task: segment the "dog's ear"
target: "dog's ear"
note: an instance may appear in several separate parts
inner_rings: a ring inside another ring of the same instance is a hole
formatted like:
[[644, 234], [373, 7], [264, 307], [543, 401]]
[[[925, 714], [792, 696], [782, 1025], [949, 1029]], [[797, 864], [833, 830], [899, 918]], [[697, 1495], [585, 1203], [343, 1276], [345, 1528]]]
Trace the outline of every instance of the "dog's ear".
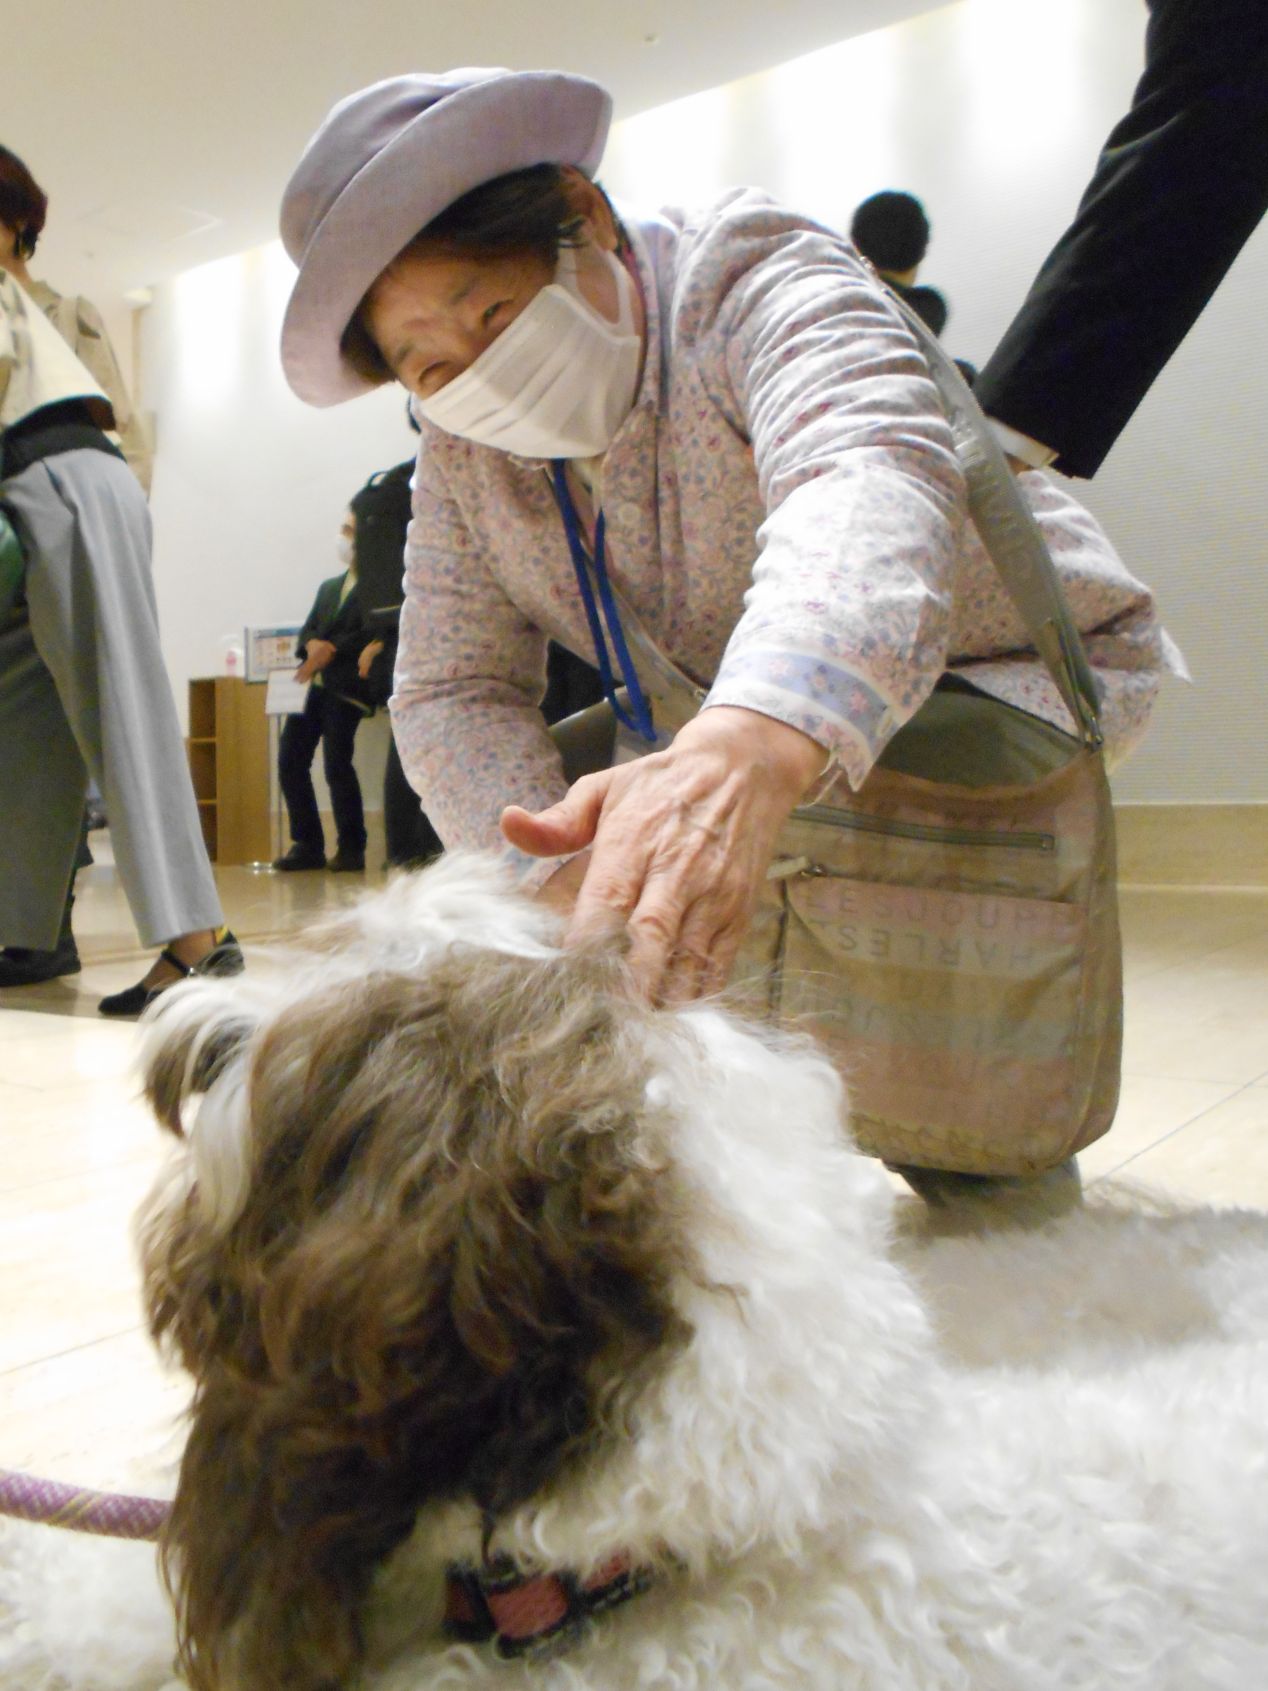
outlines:
[[257, 1022], [225, 999], [219, 989], [213, 998], [198, 988], [179, 996], [175, 991], [165, 995], [165, 1002], [150, 1025], [143, 1050], [144, 1095], [160, 1124], [179, 1138], [185, 1136], [183, 1109], [188, 1099], [208, 1092], [256, 1029]]
[[363, 1520], [356, 1556], [337, 1535], [319, 1532], [301, 1543], [287, 1484], [289, 1472], [285, 1414], [273, 1404], [262, 1426], [257, 1385], [216, 1357], [199, 1375], [177, 1492], [159, 1541], [160, 1569], [178, 1616], [178, 1666], [192, 1691], [228, 1691], [228, 1687], [295, 1687], [307, 1691], [331, 1691], [352, 1681], [359, 1659], [358, 1599], [364, 1587], [363, 1571], [376, 1563], [408, 1529], [394, 1521]]
[[[531, 959], [456, 947], [423, 974], [373, 973], [293, 1000], [221, 1074], [191, 1128], [198, 1188], [171, 1210], [162, 1247], [146, 1263], [152, 1330], [171, 1332], [199, 1387], [166, 1551], [178, 1590], [184, 1663], [195, 1691], [235, 1683], [316, 1691], [356, 1668], [359, 1611], [375, 1566], [409, 1534], [420, 1507], [449, 1499], [477, 1505], [489, 1520], [520, 1505], [614, 1430], [641, 1383], [690, 1335], [673, 1295], [678, 1275], [696, 1273], [682, 1197], [659, 1108], [650, 1102], [647, 1015], [622, 989], [619, 959], [585, 950]], [[218, 1230], [202, 1210], [203, 1148], [221, 1140], [250, 1161], [238, 1211]], [[157, 1050], [157, 1090], [177, 1115], [201, 1048], [182, 1029]]]

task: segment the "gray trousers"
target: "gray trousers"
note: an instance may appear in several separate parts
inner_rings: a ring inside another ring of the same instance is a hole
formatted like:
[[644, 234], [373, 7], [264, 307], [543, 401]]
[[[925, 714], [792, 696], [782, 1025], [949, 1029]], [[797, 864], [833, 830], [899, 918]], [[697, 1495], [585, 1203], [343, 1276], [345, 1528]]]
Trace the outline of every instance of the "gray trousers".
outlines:
[[75, 858], [88, 775], [92, 775], [106, 802], [118, 873], [143, 945], [150, 946], [221, 924], [223, 918], [200, 827], [181, 732], [159, 643], [148, 507], [134, 475], [119, 458], [84, 448], [39, 461], [0, 485], [0, 499], [26, 550], [27, 615], [11, 615], [0, 629], [0, 944], [53, 949]]

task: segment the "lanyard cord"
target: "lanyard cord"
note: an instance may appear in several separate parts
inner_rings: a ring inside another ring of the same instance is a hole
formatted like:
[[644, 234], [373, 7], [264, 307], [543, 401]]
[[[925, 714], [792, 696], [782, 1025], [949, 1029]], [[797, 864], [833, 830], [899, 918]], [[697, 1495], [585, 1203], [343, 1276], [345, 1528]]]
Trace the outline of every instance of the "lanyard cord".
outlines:
[[[552, 463], [551, 477], [561, 511], [580, 594], [590, 630], [604, 695], [619, 721], [654, 745], [656, 738], [652, 715], [629, 654], [605, 562], [605, 525], [602, 509], [596, 517], [593, 559], [589, 558], [582, 541], [577, 513], [566, 479], [567, 461], [559, 458]], [[634, 716], [628, 715], [616, 701], [612, 665], [590, 577], [592, 563], [604, 617]]]

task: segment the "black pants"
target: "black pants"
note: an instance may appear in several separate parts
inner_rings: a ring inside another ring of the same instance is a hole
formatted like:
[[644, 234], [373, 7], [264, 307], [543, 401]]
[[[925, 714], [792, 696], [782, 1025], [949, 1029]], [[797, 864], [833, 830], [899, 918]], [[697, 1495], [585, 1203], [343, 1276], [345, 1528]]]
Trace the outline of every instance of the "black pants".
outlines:
[[1149, 388], [1190, 328], [1268, 206], [1268, 4], [1263, 0], [1150, 0], [1146, 63], [1131, 109], [1110, 135], [1074, 222], [1045, 262], [1023, 306], [979, 378], [975, 393], [987, 413], [1059, 451], [1056, 467], [1071, 475], [1092, 477]]
[[352, 759], [355, 735], [365, 713], [356, 706], [314, 685], [310, 688], [303, 714], [288, 717], [281, 732], [279, 758], [279, 781], [287, 809], [292, 840], [298, 846], [325, 853], [324, 836], [310, 770], [319, 740], [322, 744], [324, 773], [330, 791], [339, 848], [363, 854], [366, 840], [362, 796]]
[[393, 736], [390, 740], [384, 778], [384, 816], [388, 865], [402, 867], [421, 864], [443, 852], [443, 845], [422, 809], [420, 800], [405, 776]]

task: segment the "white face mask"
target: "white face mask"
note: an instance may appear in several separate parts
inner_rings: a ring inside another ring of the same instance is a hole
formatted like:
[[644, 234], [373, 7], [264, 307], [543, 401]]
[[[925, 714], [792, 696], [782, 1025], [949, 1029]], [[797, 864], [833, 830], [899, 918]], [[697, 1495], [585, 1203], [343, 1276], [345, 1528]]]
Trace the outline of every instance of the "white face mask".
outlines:
[[624, 265], [611, 252], [602, 252], [616, 279], [619, 304], [618, 323], [607, 323], [578, 292], [574, 249], [561, 249], [555, 281], [541, 290], [524, 310], [466, 370], [431, 397], [414, 401], [421, 414], [448, 432], [517, 455], [536, 458], [589, 458], [605, 452], [633, 405], [643, 344], [634, 324], [633, 283]]
[[346, 569], [351, 568], [355, 561], [355, 551], [354, 542], [351, 536], [340, 533], [336, 539], [336, 556]]

